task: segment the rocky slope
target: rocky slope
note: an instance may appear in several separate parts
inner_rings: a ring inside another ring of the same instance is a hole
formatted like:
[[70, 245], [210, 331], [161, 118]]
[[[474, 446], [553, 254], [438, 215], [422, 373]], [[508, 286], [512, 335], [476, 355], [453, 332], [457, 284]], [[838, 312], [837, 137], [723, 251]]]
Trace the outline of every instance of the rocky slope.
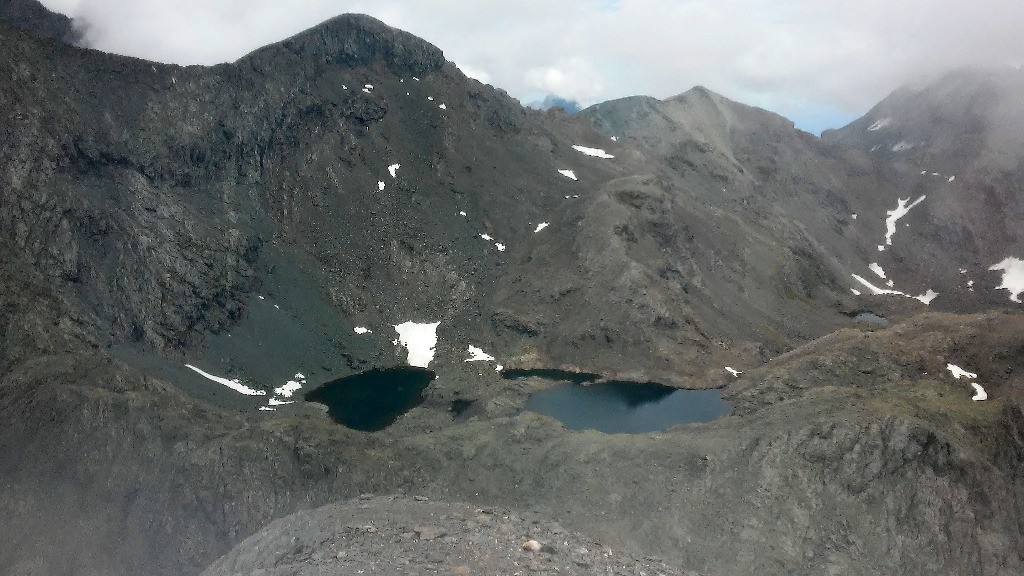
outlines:
[[[665, 102], [637, 99], [608, 103], [577, 116], [527, 111], [504, 93], [463, 77], [436, 47], [365, 16], [343, 16], [225, 66], [181, 68], [78, 49], [0, 27], [0, 171], [0, 514], [0, 573], [196, 573], [275, 518], [365, 493], [426, 495], [433, 501], [496, 505], [563, 522], [575, 543], [594, 537], [637, 560], [656, 553], [674, 570], [702, 573], [1013, 573], [1021, 570], [1018, 479], [1024, 320], [1017, 312], [921, 315], [916, 299], [852, 294], [885, 234], [885, 212], [903, 192], [954, 184], [841, 144], [820, 143], [783, 119], [698, 89]], [[605, 376], [705, 387], [725, 385], [727, 363], [749, 370], [726, 388], [736, 413], [714, 422], [633, 436], [568, 431], [550, 419], [521, 411], [528, 395], [550, 381], [500, 379], [493, 364], [597, 371]], [[367, 435], [336, 425], [304, 402], [265, 412], [267, 397], [240, 395], [185, 368], [185, 361], [263, 391], [303, 372], [310, 386], [365, 368], [406, 363], [392, 326], [407, 321], [441, 322], [427, 401], [384, 431]], [[325, 509], [276, 524], [252, 542], [273, 541], [274, 558], [245, 545], [212, 570], [304, 569], [334, 553], [334, 568], [346, 569], [365, 557], [337, 558], [328, 527], [343, 515], [384, 514], [388, 549], [424, 571], [418, 541], [400, 540], [416, 514], [466, 515], [466, 506], [384, 500]], [[993, 246], [977, 225], [944, 229], [926, 202], [906, 215], [883, 264], [906, 292], [942, 291], [932, 307], [966, 311], [1009, 302], [979, 267], [975, 293], [958, 284], [961, 256], [949, 238], [972, 233], [981, 263]], [[500, 567], [522, 560], [579, 571], [572, 550], [544, 558], [514, 550], [524, 524], [514, 535], [443, 568]], [[991, 400], [971, 403], [969, 387], [943, 370], [947, 361], [977, 372]], [[905, 322], [875, 333], [853, 323], [850, 315], [868, 308]], [[462, 362], [471, 343], [498, 357], [484, 369]], [[293, 528], [310, 543], [308, 553], [276, 542]], [[475, 402], [467, 419], [452, 420], [454, 399]], [[355, 533], [359, 555], [380, 540]], [[604, 149], [615, 158], [591, 157], [572, 146]], [[580, 553], [594, 567], [606, 560]]]
[[1012, 69], [991, 70], [959, 70], [922, 86], [899, 90], [875, 106], [865, 117], [839, 130], [824, 132], [823, 140], [859, 149], [873, 158], [902, 166], [918, 179], [900, 195], [904, 198], [928, 197], [921, 205], [928, 217], [924, 222], [913, 213], [907, 217], [911, 225], [904, 240], [918, 247], [932, 246], [925, 264], [943, 270], [963, 270], [961, 286], [973, 280], [973, 293], [958, 292], [958, 296], [990, 302], [976, 293], [1000, 277], [987, 269], [1009, 257], [1021, 259], [1024, 242], [1019, 224], [1024, 214], [1021, 190], [1024, 179], [1024, 140], [1024, 106], [1019, 95], [1024, 91], [1024, 72]]
[[[1020, 257], [1022, 243], [1014, 224], [1023, 203], [1014, 179], [981, 159], [975, 171], [960, 170], [962, 164], [931, 160], [931, 169], [923, 174], [917, 163], [893, 162], [874, 145], [862, 146], [855, 138], [894, 138], [903, 131], [894, 122], [869, 132], [868, 118], [889, 117], [884, 111], [900, 102], [907, 112], [900, 126], [922, 127], [947, 144], [946, 158], [969, 158], [974, 152], [953, 145], [965, 141], [962, 131], [970, 129], [937, 111], [927, 118], [908, 113], [919, 110], [918, 100], [943, 100], [942, 92], [933, 86], [918, 94], [892, 97], [859, 121], [820, 140], [794, 129], [791, 122], [774, 114], [731, 101], [701, 88], [661, 101], [642, 96], [598, 104], [583, 112], [599, 129], [639, 148], [649, 157], [665, 164], [664, 178], [681, 178], [688, 192], [700, 193], [703, 200], [727, 212], [743, 214], [743, 220], [771, 230], [788, 230], [784, 238], [803, 238], [802, 243], [789, 242], [781, 247], [800, 254], [833, 284], [869, 296], [880, 290], [896, 290], [913, 297], [937, 291], [931, 306], [946, 311], [975, 311], [1014, 304], [998, 289], [1001, 275], [988, 269], [1008, 256]], [[978, 102], [976, 114], [984, 110], [1004, 118], [1004, 132], [1024, 127], [1009, 111], [1009, 101], [1023, 90], [1003, 81], [1002, 99]], [[989, 76], [980, 74], [961, 79], [961, 90], [987, 91]], [[995, 158], [997, 150], [1016, 150], [1009, 140], [993, 137], [987, 158]], [[740, 257], [744, 270], [756, 270], [763, 258]], [[878, 298], [857, 298], [855, 306], [870, 308]], [[984, 186], [979, 178], [995, 178], [1002, 184]], [[912, 208], [894, 215], [901, 203]], [[913, 303], [897, 297], [900, 308]], [[949, 120], [937, 123], [930, 120], [934, 116]], [[874, 289], [854, 277], [865, 278]]]
[[39, 36], [54, 39], [67, 44], [81, 45], [84, 40], [84, 25], [80, 22], [76, 22], [62, 14], [52, 12], [36, 0], [0, 0], [0, 24], [24, 30]]
[[655, 558], [641, 558], [578, 534], [571, 534], [557, 524], [540, 518], [523, 516], [502, 508], [477, 508], [470, 505], [428, 502], [426, 498], [384, 498], [365, 495], [356, 500], [296, 514], [274, 522], [245, 541], [203, 573], [208, 576], [238, 574], [410, 574], [511, 574], [523, 572], [546, 574], [645, 573], [672, 575], [681, 573]]
[[[192, 573], [270, 520], [288, 512], [367, 492], [424, 494], [432, 499], [476, 502], [476, 506], [526, 507], [632, 555], [658, 554], [668, 565], [704, 574], [763, 573], [1010, 573], [1020, 570], [1019, 475], [1024, 316], [996, 313], [983, 316], [930, 315], [875, 333], [849, 328], [799, 349], [747, 374], [725, 389], [735, 408], [734, 415], [711, 423], [678, 427], [662, 433], [610, 436], [594, 432], [570, 432], [550, 419], [518, 411], [529, 393], [549, 384], [539, 380], [486, 382], [480, 391], [484, 409], [465, 423], [453, 424], [446, 405], [426, 404], [379, 434], [356, 433], [298, 409], [273, 418], [237, 416], [189, 397], [175, 387], [90, 353], [59, 350], [19, 366], [4, 377], [1, 410], [10, 423], [3, 436], [4, 514], [16, 532], [5, 533], [5, 573]], [[977, 372], [991, 399], [972, 403], [970, 386], [945, 371], [946, 362]], [[265, 564], [306, 561], [305, 552]], [[322, 551], [313, 537], [309, 558]], [[452, 378], [441, 376], [438, 387], [450, 386]]]

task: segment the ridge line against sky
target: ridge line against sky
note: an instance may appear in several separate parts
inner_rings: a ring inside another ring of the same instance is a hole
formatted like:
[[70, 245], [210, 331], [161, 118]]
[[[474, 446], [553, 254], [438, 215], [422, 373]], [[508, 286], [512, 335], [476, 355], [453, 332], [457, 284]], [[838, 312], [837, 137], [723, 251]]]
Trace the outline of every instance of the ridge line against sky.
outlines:
[[86, 40], [95, 49], [170, 63], [206, 64], [233, 61], [261, 46], [277, 42], [341, 13], [365, 13], [435, 44], [468, 75], [501, 88], [526, 103], [554, 94], [586, 105], [641, 93], [664, 99], [700, 84], [735, 100], [781, 113], [812, 134], [849, 123], [902, 84], [920, 81], [963, 66], [1019, 66], [1024, 63], [1024, 3], [1019, 0], [857, 0], [593, 0], [490, 2], [463, 0], [220, 0], [212, 3], [205, 0], [41, 0], [46, 7], [89, 23]]

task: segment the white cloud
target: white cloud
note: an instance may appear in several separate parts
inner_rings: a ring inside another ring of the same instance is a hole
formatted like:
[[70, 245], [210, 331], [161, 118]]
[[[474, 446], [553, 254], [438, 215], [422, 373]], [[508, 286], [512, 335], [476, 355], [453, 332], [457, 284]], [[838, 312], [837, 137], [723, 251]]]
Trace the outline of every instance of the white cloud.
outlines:
[[267, 0], [176, 0], [43, 0], [48, 7], [91, 21], [90, 37], [96, 48], [167, 62], [187, 64], [231, 61], [262, 45], [285, 38], [334, 15], [346, 12], [367, 13], [440, 46], [467, 73], [528, 101], [547, 91], [586, 103], [635, 94], [668, 97], [700, 84], [736, 99], [784, 113], [800, 121], [823, 122], [836, 116], [859, 114], [905, 81], [936, 75], [951, 68], [975, 64], [1019, 64], [1024, 62], [1024, 44], [1018, 37], [1024, 26], [1024, 4], [1016, 0], [922, 0], [918, 2], [815, 0], [729, 0], [621, 0], [522, 1], [497, 3], [462, 0], [294, 0], [290, 3]]
[[457, 66], [462, 73], [466, 76], [477, 80], [485, 84], [490, 84], [491, 80], [490, 75], [485, 71], [481, 69], [477, 69], [467, 65], [457, 64]]
[[559, 95], [583, 102], [595, 102], [601, 100], [604, 92], [604, 81], [601, 74], [595, 69], [592, 62], [582, 57], [575, 57], [559, 59], [555, 64], [527, 69], [525, 73], [525, 90], [533, 92], [548, 93]]

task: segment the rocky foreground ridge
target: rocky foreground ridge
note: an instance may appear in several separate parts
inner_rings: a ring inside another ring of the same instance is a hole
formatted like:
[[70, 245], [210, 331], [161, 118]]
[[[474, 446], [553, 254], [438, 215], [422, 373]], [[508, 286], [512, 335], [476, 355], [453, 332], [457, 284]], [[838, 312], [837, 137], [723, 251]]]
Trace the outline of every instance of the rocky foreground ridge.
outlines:
[[[574, 116], [528, 111], [499, 90], [465, 78], [436, 47], [365, 16], [343, 16], [228, 65], [183, 68], [99, 53], [0, 27], [0, 201], [0, 419], [0, 572], [18, 574], [303, 572], [342, 573], [382, 556], [412, 571], [500, 572], [511, 566], [574, 573], [606, 567], [704, 574], [1017, 573], [1022, 565], [1019, 465], [1024, 320], [990, 265], [1020, 252], [1019, 231], [1006, 216], [1020, 213], [1019, 154], [990, 137], [974, 163], [920, 173], [930, 156], [889, 157], [851, 137], [854, 126], [818, 141], [784, 119], [698, 88], [666, 101], [641, 98], [606, 103]], [[468, 345], [481, 346], [506, 367], [582, 370], [621, 379], [723, 389], [735, 410], [723, 419], [639, 436], [576, 432], [522, 409], [529, 394], [551, 384], [541, 379], [508, 380], [464, 361]], [[266, 397], [242, 396], [183, 367], [186, 362], [267, 391], [301, 371], [310, 387], [360, 370], [406, 363], [392, 326], [406, 321], [439, 322], [433, 381], [422, 404], [383, 432], [361, 433], [339, 426], [305, 402], [265, 411]], [[908, 195], [929, 197], [902, 215], [887, 245], [887, 213]], [[947, 363], [975, 372], [989, 399], [973, 403], [969, 383], [953, 378]], [[853, 320], [864, 310], [885, 315], [893, 324], [883, 329]], [[472, 418], [454, 421], [449, 407], [454, 399], [474, 403]], [[855, 275], [906, 296], [872, 293]], [[501, 521], [485, 524], [475, 510], [500, 510]], [[343, 503], [365, 493], [398, 495]]]

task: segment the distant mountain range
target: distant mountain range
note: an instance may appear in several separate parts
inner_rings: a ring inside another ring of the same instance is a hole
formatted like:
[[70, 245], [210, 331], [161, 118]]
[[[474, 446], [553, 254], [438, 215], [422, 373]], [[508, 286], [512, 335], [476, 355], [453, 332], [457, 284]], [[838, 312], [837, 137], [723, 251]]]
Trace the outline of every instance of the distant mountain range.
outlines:
[[[0, 348], [0, 573], [194, 574], [217, 561], [212, 573], [342, 570], [346, 538], [430, 563], [450, 572], [473, 567], [428, 545], [469, 546], [479, 524], [503, 528], [488, 506], [534, 510], [550, 519], [540, 533], [552, 540], [565, 527], [637, 558], [659, 557], [679, 573], [1011, 573], [1024, 571], [1020, 522], [1024, 365], [1022, 194], [1024, 187], [1024, 81], [1018, 71], [959, 70], [927, 86], [897, 91], [856, 122], [816, 138], [782, 117], [697, 87], [664, 101], [638, 95], [559, 115], [529, 109], [499, 90], [468, 80], [437, 47], [367, 16], [343, 15], [226, 65], [179, 67], [78, 48], [73, 25], [34, 2], [0, 2], [0, 190]], [[722, 390], [734, 413], [713, 422], [634, 436], [572, 431], [523, 407], [548, 380], [502, 378], [511, 371]], [[360, 433], [331, 422], [316, 405], [285, 394], [373, 368], [405, 365], [414, 359], [436, 373], [421, 404], [382, 432]], [[481, 509], [450, 542], [387, 498], [304, 512], [365, 493], [423, 495], [445, 510]], [[504, 551], [513, 563], [588, 572], [547, 541]], [[381, 525], [335, 526], [333, 518], [372, 509]], [[949, 365], [973, 374], [989, 400], [973, 403], [971, 387]], [[283, 537], [313, 544], [271, 554]], [[551, 96], [543, 105], [573, 105]], [[454, 419], [452, 406], [473, 408]]]

